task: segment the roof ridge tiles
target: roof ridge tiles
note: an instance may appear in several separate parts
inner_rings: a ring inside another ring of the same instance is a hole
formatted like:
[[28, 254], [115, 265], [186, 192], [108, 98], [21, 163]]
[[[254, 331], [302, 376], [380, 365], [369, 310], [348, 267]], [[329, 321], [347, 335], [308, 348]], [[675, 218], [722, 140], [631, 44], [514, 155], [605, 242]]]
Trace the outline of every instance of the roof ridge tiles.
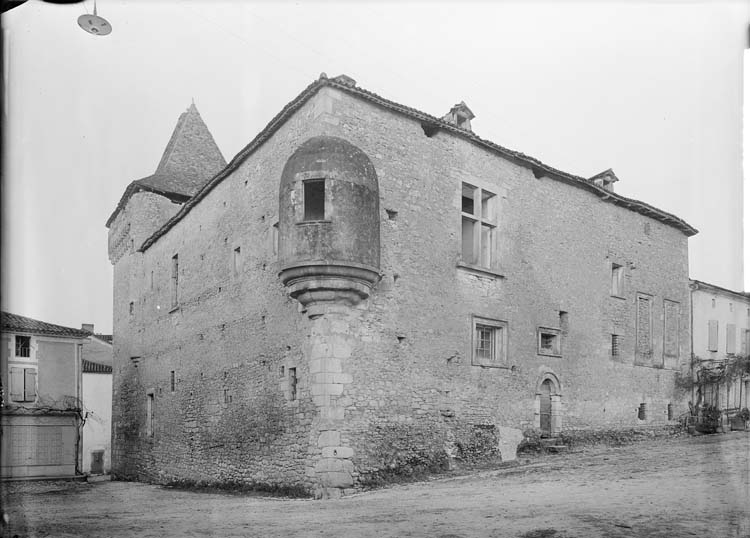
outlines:
[[471, 142], [501, 154], [524, 166], [532, 167], [539, 176], [548, 175], [555, 179], [565, 181], [577, 187], [586, 189], [599, 196], [605, 201], [619, 205], [651, 217], [655, 216], [664, 222], [678, 229], [688, 236], [695, 235], [699, 231], [679, 217], [638, 200], [631, 199], [598, 186], [588, 179], [557, 169], [521, 152], [507, 148], [427, 113], [385, 98], [361, 87], [340, 82], [338, 77], [331, 79], [321, 75], [281, 109], [269, 122], [227, 165], [208, 181], [168, 220], [139, 247], [138, 251], [143, 252], [147, 249], [178, 222], [218, 184], [233, 171], [283, 124], [289, 115], [306, 103], [320, 88], [328, 86], [362, 98], [381, 107], [401, 113], [421, 121], [426, 121], [436, 125], [441, 129], [466, 139]]

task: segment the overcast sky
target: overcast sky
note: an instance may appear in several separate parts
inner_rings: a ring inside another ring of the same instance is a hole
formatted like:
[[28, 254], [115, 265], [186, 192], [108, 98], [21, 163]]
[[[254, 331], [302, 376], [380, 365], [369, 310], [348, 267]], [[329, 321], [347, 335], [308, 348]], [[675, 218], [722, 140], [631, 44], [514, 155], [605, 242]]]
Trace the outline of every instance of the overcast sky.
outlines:
[[79, 15], [93, 12], [93, 2], [61, 6], [33, 0], [3, 15], [5, 94], [4, 111], [2, 309], [72, 327], [91, 321], [101, 333], [112, 328], [112, 269], [107, 256], [107, 219], [129, 182], [153, 173], [180, 114], [194, 101], [228, 161], [290, 100], [324, 71], [330, 76], [346, 73], [368, 90], [439, 117], [463, 99], [477, 115], [471, 125], [478, 135], [585, 178], [611, 167], [618, 176], [617, 191], [680, 216], [701, 231], [690, 240], [691, 277], [742, 290], [742, 73], [750, 16], [749, 2], [434, 2], [260, 2], [99, 0], [97, 11], [113, 25], [112, 35], [89, 36], [76, 25]]

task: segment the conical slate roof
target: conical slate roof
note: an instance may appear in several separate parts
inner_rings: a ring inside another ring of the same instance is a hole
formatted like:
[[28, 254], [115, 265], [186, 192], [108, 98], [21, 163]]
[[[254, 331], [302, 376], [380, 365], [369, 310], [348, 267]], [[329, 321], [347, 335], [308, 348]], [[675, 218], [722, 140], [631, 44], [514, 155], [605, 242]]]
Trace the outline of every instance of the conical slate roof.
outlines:
[[122, 197], [117, 207], [106, 223], [108, 227], [125, 204], [132, 194], [142, 189], [162, 194], [176, 201], [183, 202], [192, 196], [227, 164], [194, 103], [181, 114], [154, 174], [131, 182]]
[[154, 175], [138, 180], [141, 183], [168, 192], [190, 196], [196, 193], [204, 184], [227, 164], [206, 125], [203, 121], [194, 103], [180, 117]]

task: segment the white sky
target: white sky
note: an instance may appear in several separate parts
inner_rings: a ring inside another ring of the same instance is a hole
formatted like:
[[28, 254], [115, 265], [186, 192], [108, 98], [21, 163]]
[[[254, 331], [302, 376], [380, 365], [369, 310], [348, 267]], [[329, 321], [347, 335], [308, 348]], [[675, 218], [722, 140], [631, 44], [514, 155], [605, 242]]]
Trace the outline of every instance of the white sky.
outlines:
[[691, 277], [742, 290], [742, 69], [750, 19], [749, 2], [458, 2], [230, 2], [190, 0], [99, 0], [98, 13], [110, 21], [114, 30], [107, 38], [88, 35], [77, 26], [77, 16], [93, 10], [93, 3], [57, 5], [31, 0], [3, 15], [7, 117], [4, 123], [2, 309], [73, 327], [92, 321], [100, 333], [112, 331], [112, 269], [107, 258], [106, 221], [129, 182], [153, 173], [179, 116], [193, 99], [228, 161], [284, 106], [323, 71], [332, 77], [345, 72], [366, 89], [439, 117], [463, 99], [478, 116], [471, 124], [478, 135], [566, 171], [588, 177], [611, 167], [618, 176], [617, 191], [680, 216], [701, 231], [690, 242]]

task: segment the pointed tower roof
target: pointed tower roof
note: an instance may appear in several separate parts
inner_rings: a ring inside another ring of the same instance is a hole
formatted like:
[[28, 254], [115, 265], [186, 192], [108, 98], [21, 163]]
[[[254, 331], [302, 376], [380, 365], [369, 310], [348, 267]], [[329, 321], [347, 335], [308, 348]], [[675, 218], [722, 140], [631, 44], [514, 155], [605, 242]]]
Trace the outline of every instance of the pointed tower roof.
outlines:
[[227, 164], [214, 139], [193, 102], [188, 109], [181, 114], [154, 174], [131, 182], [107, 222], [108, 227], [131, 196], [136, 192], [143, 190], [159, 193], [177, 202], [182, 203], [191, 197]]
[[170, 193], [192, 196], [212, 177], [226, 166], [226, 162], [196, 107], [194, 102], [180, 117], [154, 174], [137, 182]]

